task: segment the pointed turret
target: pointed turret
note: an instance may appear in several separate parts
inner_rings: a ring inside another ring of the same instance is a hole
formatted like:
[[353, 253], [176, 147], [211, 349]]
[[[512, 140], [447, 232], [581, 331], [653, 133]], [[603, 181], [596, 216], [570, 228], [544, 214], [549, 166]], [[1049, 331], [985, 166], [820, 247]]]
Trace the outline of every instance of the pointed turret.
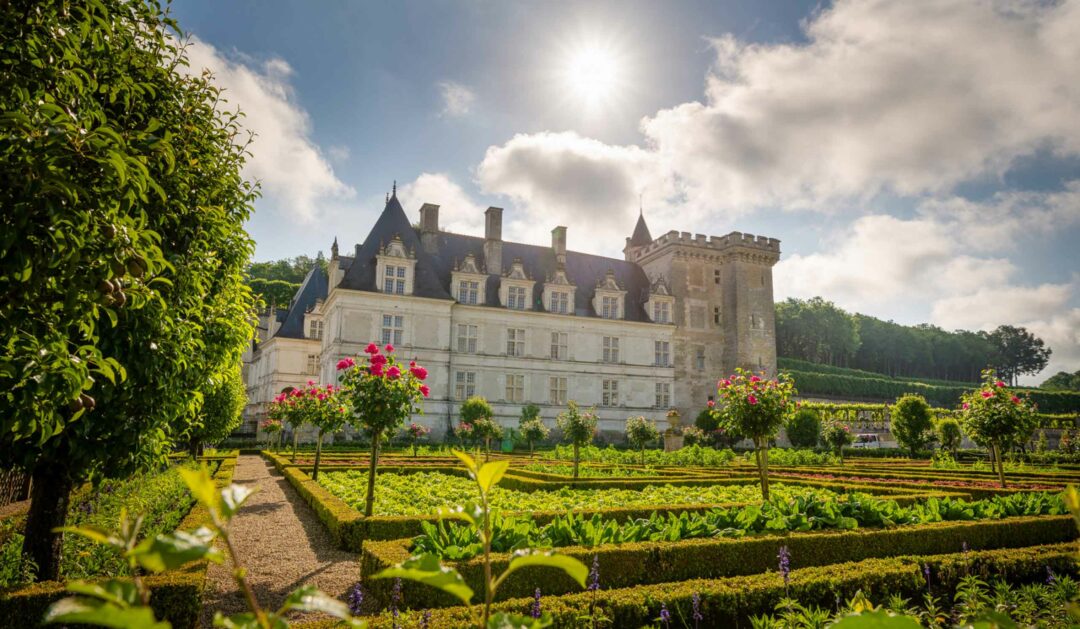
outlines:
[[650, 233], [643, 216], [643, 211], [639, 210], [639, 217], [631, 237], [627, 238], [624, 250], [625, 259], [632, 262], [634, 255], [643, 248], [652, 243], [653, 239]]

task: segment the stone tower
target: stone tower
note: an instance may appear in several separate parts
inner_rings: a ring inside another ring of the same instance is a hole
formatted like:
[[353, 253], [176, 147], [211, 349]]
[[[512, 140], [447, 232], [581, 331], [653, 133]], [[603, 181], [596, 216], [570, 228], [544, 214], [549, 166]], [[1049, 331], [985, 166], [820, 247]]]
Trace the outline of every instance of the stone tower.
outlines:
[[685, 422], [690, 424], [708, 400], [716, 396], [716, 380], [740, 367], [773, 376], [776, 372], [775, 312], [773, 299], [772, 270], [780, 255], [779, 240], [735, 232], [720, 237], [671, 231], [652, 240], [642, 216], [624, 250], [626, 260], [640, 264], [651, 280], [664, 277], [676, 299], [673, 316], [676, 329], [672, 351], [675, 373], [673, 399]]

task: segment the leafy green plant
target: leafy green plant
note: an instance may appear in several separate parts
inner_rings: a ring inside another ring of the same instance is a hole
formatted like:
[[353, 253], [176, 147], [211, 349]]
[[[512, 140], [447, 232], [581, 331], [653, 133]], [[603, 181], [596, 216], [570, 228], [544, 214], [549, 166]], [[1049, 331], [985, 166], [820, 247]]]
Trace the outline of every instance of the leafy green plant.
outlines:
[[537, 441], [541, 441], [548, 438], [551, 429], [538, 417], [523, 421], [519, 428], [522, 438], [528, 443], [530, 455], [534, 453], [534, 446]]
[[412, 580], [435, 587], [461, 600], [468, 608], [474, 626], [489, 629], [512, 627], [539, 628], [551, 625], [550, 615], [537, 619], [503, 613], [491, 614], [491, 608], [497, 588], [513, 572], [531, 566], [544, 566], [561, 570], [584, 587], [588, 570], [580, 561], [568, 556], [529, 550], [520, 550], [515, 553], [504, 572], [497, 576], [493, 576], [491, 559], [492, 533], [492, 515], [488, 499], [489, 494], [509, 467], [509, 461], [488, 462], [480, 466], [464, 452], [455, 452], [475, 482], [479, 495], [479, 504], [468, 504], [452, 509], [442, 509], [437, 512], [440, 517], [464, 521], [478, 535], [484, 559], [484, 588], [482, 604], [478, 610], [471, 604], [474, 593], [455, 569], [442, 566], [437, 556], [429, 553], [415, 556], [398, 565], [379, 572], [373, 578], [398, 578]]
[[909, 394], [899, 397], [891, 408], [891, 431], [900, 446], [909, 449], [912, 458], [916, 457], [918, 451], [923, 449], [934, 440], [933, 427], [933, 418], [930, 411], [930, 406], [922, 396], [914, 394]]
[[636, 416], [627, 419], [625, 427], [626, 436], [630, 444], [640, 452], [640, 464], [645, 465], [645, 456], [644, 454], [646, 446], [656, 441], [659, 437], [659, 432], [656, 427], [655, 423], [642, 416]]
[[816, 447], [821, 437], [822, 426], [820, 416], [816, 411], [806, 408], [799, 408], [786, 426], [786, 434], [792, 445], [797, 448], [811, 448]]
[[832, 449], [838, 458], [841, 464], [843, 464], [843, 449], [853, 443], [854, 437], [849, 426], [838, 421], [830, 420], [826, 424], [822, 434], [822, 440], [825, 445]]
[[566, 411], [557, 415], [556, 424], [563, 434], [563, 438], [570, 442], [573, 450], [574, 478], [578, 478], [578, 471], [580, 460], [580, 447], [591, 442], [596, 432], [598, 418], [594, 411], [581, 411], [574, 400], [570, 400]]
[[983, 374], [984, 382], [979, 389], [967, 393], [963, 396], [962, 411], [962, 422], [965, 430], [972, 438], [989, 445], [992, 451], [994, 460], [998, 462], [999, 481], [1002, 488], [1006, 487], [1004, 468], [1001, 464], [1004, 447], [1018, 440], [1027, 440], [1035, 426], [1034, 409], [1029, 401], [1011, 392], [1002, 381], [997, 379], [994, 370], [985, 370]]
[[950, 417], [945, 417], [937, 420], [934, 427], [937, 434], [937, 439], [940, 444], [942, 449], [947, 450], [955, 458], [963, 439], [963, 435], [959, 421]]
[[251, 494], [251, 489], [236, 484], [218, 491], [207, 469], [203, 467], [197, 470], [183, 468], [180, 473], [190, 492], [209, 512], [212, 523], [193, 532], [178, 531], [140, 539], [143, 517], [128, 518], [126, 510], [121, 511], [118, 529], [110, 530], [100, 527], [72, 527], [65, 530], [112, 548], [125, 560], [133, 576], [131, 580], [111, 579], [103, 583], [76, 581], [68, 585], [68, 590], [76, 595], [59, 600], [50, 606], [44, 618], [45, 624], [84, 624], [131, 629], [170, 629], [170, 623], [156, 620], [150, 607], [150, 593], [143, 583], [139, 571], [155, 573], [176, 569], [193, 561], [204, 560], [221, 563], [224, 555], [213, 544], [219, 538], [234, 567], [233, 575], [250, 611], [226, 617], [219, 611], [215, 613], [214, 626], [242, 629], [284, 629], [290, 625], [284, 617], [291, 612], [319, 612], [339, 619], [355, 629], [366, 627], [366, 623], [352, 616], [346, 604], [324, 594], [313, 586], [305, 585], [291, 592], [277, 611], [263, 610], [247, 580], [246, 571], [229, 537], [228, 523]]

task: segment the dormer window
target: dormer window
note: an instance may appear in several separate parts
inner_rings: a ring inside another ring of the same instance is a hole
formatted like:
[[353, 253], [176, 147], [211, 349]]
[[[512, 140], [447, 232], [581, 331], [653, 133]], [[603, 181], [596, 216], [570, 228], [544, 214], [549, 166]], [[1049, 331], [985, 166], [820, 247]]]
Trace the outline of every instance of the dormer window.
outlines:
[[616, 280], [614, 271], [608, 270], [604, 277], [596, 286], [593, 304], [594, 310], [600, 317], [610, 319], [621, 319], [625, 317], [625, 310], [624, 306], [626, 293]]
[[469, 253], [460, 264], [456, 264], [452, 273], [452, 288], [455, 298], [459, 303], [469, 305], [479, 305], [485, 303], [485, 291], [487, 276], [480, 267], [474, 254]]
[[503, 276], [500, 285], [500, 299], [505, 308], [517, 310], [531, 310], [532, 299], [533, 281], [526, 273], [521, 259], [515, 259], [508, 273]]
[[560, 266], [545, 282], [543, 300], [548, 312], [559, 314], [573, 314], [576, 287], [569, 281], [564, 268]]
[[569, 297], [569, 293], [563, 291], [553, 290], [549, 292], [549, 303], [548, 310], [553, 313], [566, 314], [568, 311]]
[[321, 339], [323, 334], [323, 321], [320, 319], [313, 319], [309, 322], [308, 329], [308, 339]]
[[671, 304], [666, 301], [655, 301], [653, 304], [653, 322], [660, 323], [666, 324], [671, 322]]
[[646, 309], [654, 323], [665, 324], [673, 323], [672, 316], [674, 309], [674, 296], [671, 295], [667, 282], [662, 275], [650, 285], [648, 302], [646, 304]]
[[526, 307], [526, 290], [524, 287], [516, 286], [509, 286], [507, 289], [507, 308], [511, 309], [524, 310]]
[[399, 236], [395, 236], [380, 252], [377, 256], [377, 267], [376, 272], [379, 279], [379, 288], [384, 294], [401, 295], [409, 295], [413, 293], [413, 283], [416, 261], [415, 254], [407, 249]]
[[602, 296], [602, 310], [601, 314], [602, 318], [615, 319], [620, 318], [619, 307], [619, 298], [608, 296]]

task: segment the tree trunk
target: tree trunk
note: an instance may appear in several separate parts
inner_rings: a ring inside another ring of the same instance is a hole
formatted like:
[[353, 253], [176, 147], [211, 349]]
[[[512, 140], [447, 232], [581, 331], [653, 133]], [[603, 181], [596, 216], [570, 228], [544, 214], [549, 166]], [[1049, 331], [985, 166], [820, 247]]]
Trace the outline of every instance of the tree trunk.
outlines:
[[766, 501], [769, 501], [769, 483], [768, 468], [769, 464], [768, 459], [768, 447], [766, 443], [766, 447], [762, 448], [762, 473], [764, 490], [763, 494]]
[[640, 463], [643, 467], [645, 464], [645, 456], [644, 452], [645, 450], [644, 443], [640, 448]]
[[189, 439], [188, 446], [189, 455], [194, 459], [199, 456], [200, 444], [200, 440], [194, 436]]
[[765, 473], [764, 458], [764, 452], [760, 440], [755, 438], [754, 440], [755, 446], [755, 457], [759, 474], [759, 480], [762, 492], [763, 501], [769, 501], [769, 494], [768, 485]]
[[490, 460], [490, 437], [485, 437], [485, 462]]
[[296, 460], [296, 455], [298, 443], [298, 427], [294, 427], [293, 431], [292, 458], [292, 463], [295, 464]]
[[1000, 445], [994, 442], [993, 447], [994, 453], [997, 460], [998, 474], [1001, 488], [1006, 489], [1006, 483], [1001, 455]]
[[377, 431], [372, 436], [371, 456], [369, 462], [369, 475], [366, 502], [365, 505], [365, 516], [371, 517], [373, 511], [376, 471], [378, 458], [379, 446], [381, 439], [381, 431]]
[[579, 446], [577, 442], [573, 442], [573, 456], [574, 460], [573, 473], [573, 478], [576, 480], [579, 474]]
[[321, 448], [323, 437], [323, 431], [320, 429], [317, 439], [315, 457], [312, 479], [317, 481], [321, 456]]
[[65, 525], [73, 484], [62, 466], [41, 462], [34, 469], [32, 473], [31, 502], [25, 526], [25, 535], [22, 552], [33, 561], [37, 569], [36, 576], [37, 581], [49, 581], [58, 580], [61, 567], [63, 534], [53, 530]]

